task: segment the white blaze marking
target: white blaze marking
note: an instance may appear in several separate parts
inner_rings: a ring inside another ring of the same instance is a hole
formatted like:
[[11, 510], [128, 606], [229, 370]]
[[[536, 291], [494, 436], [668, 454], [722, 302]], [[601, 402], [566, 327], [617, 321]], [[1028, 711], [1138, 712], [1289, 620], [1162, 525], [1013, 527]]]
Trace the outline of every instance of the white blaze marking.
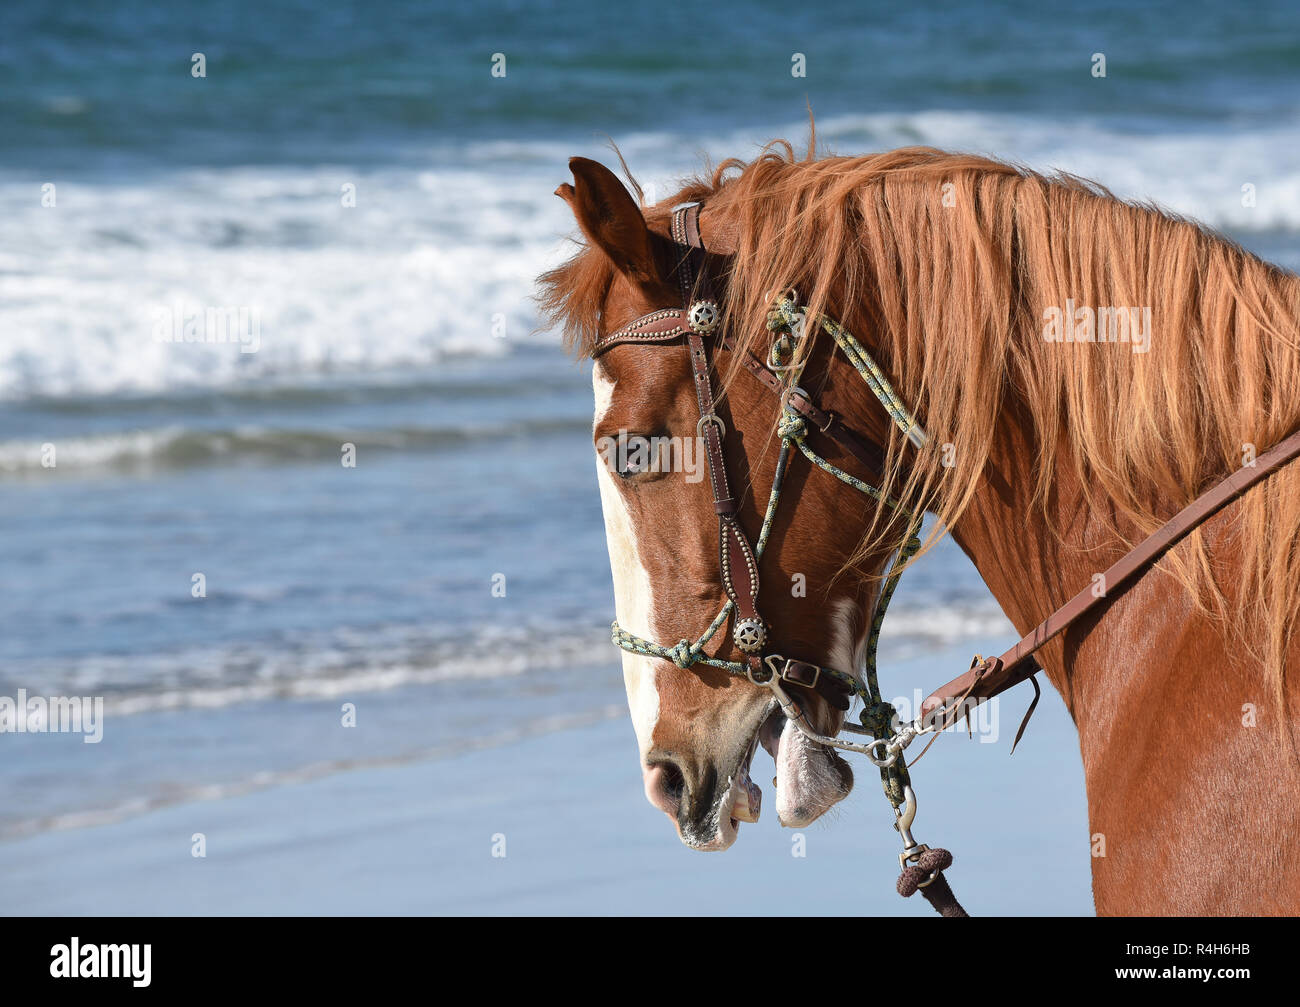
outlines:
[[[596, 463], [614, 588], [616, 613], [619, 624], [627, 631], [647, 639], [655, 639], [652, 615], [654, 608], [651, 580], [638, 555], [634, 524], [612, 474], [598, 454]], [[655, 661], [623, 650], [622, 657], [625, 683], [632, 720], [637, 737], [643, 764], [652, 743], [652, 734], [659, 715], [659, 698], [655, 681]], [[614, 383], [601, 375], [601, 364], [593, 365], [593, 385], [595, 397], [595, 421], [597, 425], [610, 408]]]

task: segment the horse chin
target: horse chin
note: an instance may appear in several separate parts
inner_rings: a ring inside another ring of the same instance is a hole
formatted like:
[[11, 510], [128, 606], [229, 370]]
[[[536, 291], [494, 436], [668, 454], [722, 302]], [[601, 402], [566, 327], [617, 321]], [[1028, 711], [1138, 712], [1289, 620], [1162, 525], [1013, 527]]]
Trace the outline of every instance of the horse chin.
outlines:
[[762, 793], [750, 778], [750, 769], [759, 739], [755, 736], [731, 776], [729, 788], [705, 822], [693, 828], [685, 828], [679, 822], [679, 835], [683, 843], [694, 850], [712, 852], [726, 850], [736, 841], [741, 822], [755, 823], [759, 820]]
[[777, 710], [760, 729], [760, 741], [776, 763], [776, 810], [779, 822], [786, 827], [803, 827], [818, 819], [837, 803], [847, 797], [853, 787], [853, 775], [850, 767], [834, 750], [810, 740]]

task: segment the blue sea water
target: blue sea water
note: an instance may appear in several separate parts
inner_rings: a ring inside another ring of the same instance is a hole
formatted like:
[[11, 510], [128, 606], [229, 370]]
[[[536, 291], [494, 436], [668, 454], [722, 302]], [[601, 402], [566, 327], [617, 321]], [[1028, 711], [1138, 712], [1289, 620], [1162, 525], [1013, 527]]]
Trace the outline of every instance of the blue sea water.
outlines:
[[[621, 703], [621, 680], [606, 635], [612, 600], [589, 441], [590, 377], [536, 327], [532, 280], [567, 254], [571, 219], [553, 193], [574, 153], [612, 161], [611, 137], [639, 179], [660, 197], [710, 159], [752, 155], [771, 137], [805, 138], [811, 106], [822, 146], [847, 154], [921, 142], [1073, 171], [1197, 217], [1289, 268], [1300, 266], [1300, 15], [1293, 4], [1087, 3], [609, 5], [598, 3], [150, 3], [139, 0], [62, 5], [13, 0], [0, 7], [0, 607], [0, 693], [104, 695], [110, 719], [102, 746], [40, 736], [0, 736], [0, 839], [121, 817], [277, 774], [471, 744], [486, 731]], [[1011, 633], [969, 564], [948, 545], [904, 581], [884, 642], [886, 662]], [[257, 308], [258, 349], [156, 340], [158, 313], [213, 305]], [[318, 715], [357, 702], [381, 728], [341, 738]], [[356, 467], [341, 465], [341, 444], [356, 445]], [[206, 598], [191, 596], [194, 574], [206, 577]]]

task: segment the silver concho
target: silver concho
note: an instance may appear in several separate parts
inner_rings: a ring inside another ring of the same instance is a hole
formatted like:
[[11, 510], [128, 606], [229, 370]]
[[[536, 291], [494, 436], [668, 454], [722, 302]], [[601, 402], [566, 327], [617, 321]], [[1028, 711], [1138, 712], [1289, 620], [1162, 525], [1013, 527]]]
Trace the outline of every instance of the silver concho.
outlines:
[[753, 654], [760, 652], [766, 642], [767, 634], [766, 628], [761, 620], [752, 618], [748, 618], [738, 621], [734, 631], [734, 640], [737, 647], [744, 653]]
[[701, 300], [693, 302], [689, 308], [687, 321], [690, 328], [699, 334], [708, 334], [718, 327], [720, 319], [720, 310], [716, 302], [709, 300]]

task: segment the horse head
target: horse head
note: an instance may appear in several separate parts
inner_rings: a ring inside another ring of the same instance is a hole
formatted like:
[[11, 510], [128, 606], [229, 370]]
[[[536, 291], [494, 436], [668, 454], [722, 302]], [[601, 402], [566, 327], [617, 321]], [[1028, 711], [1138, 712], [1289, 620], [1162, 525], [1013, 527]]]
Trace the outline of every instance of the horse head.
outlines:
[[[868, 614], [889, 549], [846, 567], [874, 514], [875, 502], [806, 465], [790, 466], [764, 548], [755, 548], [771, 499], [782, 442], [775, 433], [786, 409], [788, 385], [778, 367], [761, 380], [741, 371], [738, 349], [728, 348], [727, 287], [746, 265], [736, 259], [739, 217], [721, 197], [698, 206], [698, 266], [713, 287], [702, 329], [706, 393], [725, 388], [711, 405], [703, 401], [685, 322], [701, 278], [683, 292], [681, 281], [688, 249], [668, 207], [700, 195], [690, 187], [656, 207], [641, 208], [614, 174], [596, 162], [576, 157], [569, 163], [575, 180], [557, 189], [575, 215], [587, 245], [573, 260], [544, 277], [548, 306], [593, 359], [596, 465], [614, 584], [618, 632], [624, 633], [623, 670], [648, 801], [669, 816], [685, 845], [702, 850], [724, 850], [735, 840], [739, 822], [758, 820], [762, 792], [749, 776], [759, 743], [775, 758], [776, 815], [787, 827], [809, 824], [849, 794], [854, 776], [844, 759], [809, 735], [836, 735], [848, 706], [846, 690], [808, 688], [809, 679], [849, 678], [858, 667], [871, 629]], [[864, 412], [857, 376], [830, 368], [828, 354], [815, 350], [803, 363], [802, 382], [817, 382], [821, 418], [831, 424], [839, 411]], [[811, 731], [801, 731], [760, 679], [783, 668], [770, 655], [796, 656], [806, 665], [788, 688]], [[833, 465], [870, 477], [854, 454], [811, 425], [802, 432]], [[702, 641], [729, 595], [740, 604]], [[722, 473], [711, 467], [709, 437], [716, 434]], [[765, 636], [757, 657], [749, 631]], [[759, 619], [743, 619], [751, 601]], [[887, 432], [876, 431], [875, 443], [887, 443]], [[727, 515], [718, 497], [734, 500]]]

